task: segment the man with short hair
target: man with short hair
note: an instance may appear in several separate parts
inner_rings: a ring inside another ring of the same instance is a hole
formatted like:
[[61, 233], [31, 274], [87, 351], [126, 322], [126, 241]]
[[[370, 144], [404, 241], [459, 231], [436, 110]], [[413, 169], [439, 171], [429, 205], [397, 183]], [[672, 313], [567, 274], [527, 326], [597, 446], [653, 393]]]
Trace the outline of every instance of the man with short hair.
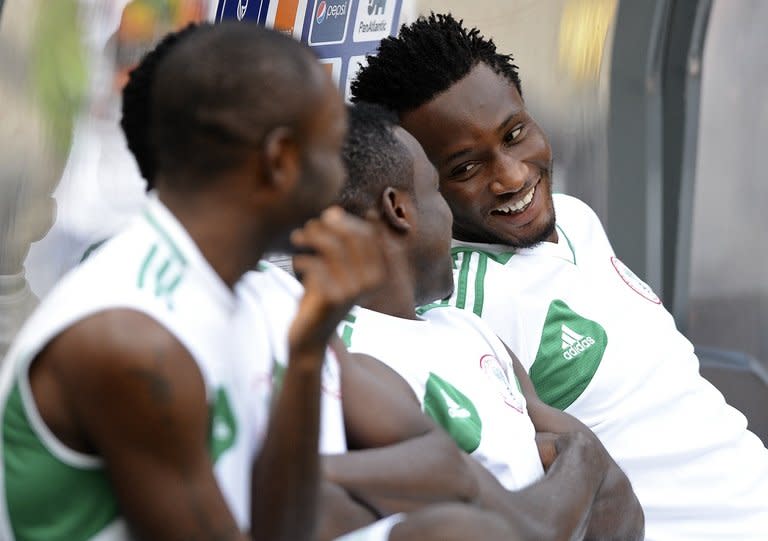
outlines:
[[[316, 522], [319, 464], [317, 452], [322, 370], [335, 362], [327, 345], [337, 324], [358, 296], [376, 286], [385, 270], [369, 227], [336, 208], [320, 213], [334, 198], [344, 177], [339, 152], [346, 127], [342, 102], [334, 85], [306, 48], [286, 36], [252, 25], [225, 24], [190, 35], [160, 62], [152, 95], [151, 139], [156, 153], [156, 193], [140, 216], [64, 279], [26, 324], [6, 357], [0, 382], [0, 409], [3, 423], [0, 511], [0, 538], [9, 540], [246, 539], [311, 540]], [[307, 252], [298, 263], [305, 285], [284, 343], [288, 363], [270, 414], [269, 386], [276, 349], [269, 331], [270, 311], [245, 293], [242, 275], [255, 268], [264, 251], [299, 245]]]
[[[482, 504], [503, 514], [523, 535], [537, 539], [643, 539], [643, 514], [627, 479], [589, 429], [570, 416], [541, 403], [522, 367], [481, 319], [470, 313], [439, 303], [416, 309], [416, 305], [450, 295], [454, 285], [451, 270], [451, 213], [439, 191], [438, 176], [417, 141], [398, 125], [395, 115], [381, 107], [361, 103], [350, 109], [348, 133], [343, 155], [348, 174], [339, 202], [347, 211], [365, 218], [378, 229], [382, 251], [394, 254], [384, 286], [371, 295], [344, 320], [341, 332], [351, 351], [367, 353], [388, 364], [406, 379], [426, 412], [450, 433], [459, 446], [497, 478], [478, 468]], [[534, 436], [543, 437], [540, 457]]]
[[453, 213], [453, 266], [457, 284], [449, 303], [481, 316], [521, 360], [542, 400], [577, 417], [593, 430], [627, 474], [646, 513], [646, 538], [652, 541], [763, 539], [768, 528], [768, 453], [758, 438], [746, 430], [745, 417], [725, 403], [721, 394], [698, 374], [698, 361], [689, 342], [676, 328], [673, 320], [653, 291], [616, 257], [595, 212], [576, 198], [551, 193], [552, 155], [547, 138], [528, 113], [522, 98], [520, 79], [510, 56], [498, 53], [493, 42], [448, 15], [432, 15], [402, 28], [398, 38], [386, 38], [352, 85], [354, 99], [382, 104], [397, 112], [402, 124], [421, 144], [440, 176], [440, 188]]

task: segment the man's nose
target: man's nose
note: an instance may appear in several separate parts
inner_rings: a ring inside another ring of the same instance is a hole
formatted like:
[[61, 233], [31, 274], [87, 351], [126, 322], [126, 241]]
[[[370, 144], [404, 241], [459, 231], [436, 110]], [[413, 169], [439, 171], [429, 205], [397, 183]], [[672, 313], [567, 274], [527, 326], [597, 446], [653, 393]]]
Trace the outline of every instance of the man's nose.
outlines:
[[491, 191], [496, 195], [500, 195], [517, 192], [524, 188], [527, 180], [531, 173], [529, 165], [522, 161], [510, 156], [504, 155], [498, 157], [494, 172], [494, 176], [490, 186]]

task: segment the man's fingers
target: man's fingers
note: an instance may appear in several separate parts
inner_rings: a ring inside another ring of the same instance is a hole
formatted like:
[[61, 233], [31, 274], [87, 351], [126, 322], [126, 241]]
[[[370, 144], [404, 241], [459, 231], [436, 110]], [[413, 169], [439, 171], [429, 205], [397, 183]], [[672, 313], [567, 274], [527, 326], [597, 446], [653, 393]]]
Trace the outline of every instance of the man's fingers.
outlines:
[[309, 221], [300, 229], [295, 230], [291, 236], [291, 241], [298, 252], [293, 259], [294, 270], [301, 279], [304, 286], [304, 292], [291, 337], [296, 340], [308, 339], [313, 341], [334, 329], [336, 320], [331, 328], [325, 324], [331, 319], [340, 320], [357, 301], [373, 291], [383, 283], [387, 271], [376, 231], [371, 224], [338, 208], [334, 207], [326, 210], [318, 217]]

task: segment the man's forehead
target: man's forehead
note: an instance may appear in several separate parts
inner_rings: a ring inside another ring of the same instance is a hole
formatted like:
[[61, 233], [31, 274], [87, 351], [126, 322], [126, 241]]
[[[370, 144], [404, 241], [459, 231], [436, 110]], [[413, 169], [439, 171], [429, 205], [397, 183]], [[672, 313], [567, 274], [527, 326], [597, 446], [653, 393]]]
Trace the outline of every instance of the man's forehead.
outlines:
[[434, 98], [416, 109], [401, 116], [402, 123], [423, 145], [433, 160], [447, 152], [465, 137], [471, 138], [499, 129], [507, 119], [523, 111], [524, 103], [513, 83], [481, 62], [468, 75]]

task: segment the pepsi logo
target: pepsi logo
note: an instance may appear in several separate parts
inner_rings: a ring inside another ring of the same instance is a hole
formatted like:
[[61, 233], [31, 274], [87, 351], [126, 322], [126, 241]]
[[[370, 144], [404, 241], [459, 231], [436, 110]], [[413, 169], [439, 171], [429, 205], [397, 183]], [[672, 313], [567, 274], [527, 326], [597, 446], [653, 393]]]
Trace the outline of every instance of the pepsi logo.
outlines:
[[325, 0], [322, 0], [318, 5], [316, 13], [316, 21], [319, 25], [325, 20], [327, 13], [327, 5]]

